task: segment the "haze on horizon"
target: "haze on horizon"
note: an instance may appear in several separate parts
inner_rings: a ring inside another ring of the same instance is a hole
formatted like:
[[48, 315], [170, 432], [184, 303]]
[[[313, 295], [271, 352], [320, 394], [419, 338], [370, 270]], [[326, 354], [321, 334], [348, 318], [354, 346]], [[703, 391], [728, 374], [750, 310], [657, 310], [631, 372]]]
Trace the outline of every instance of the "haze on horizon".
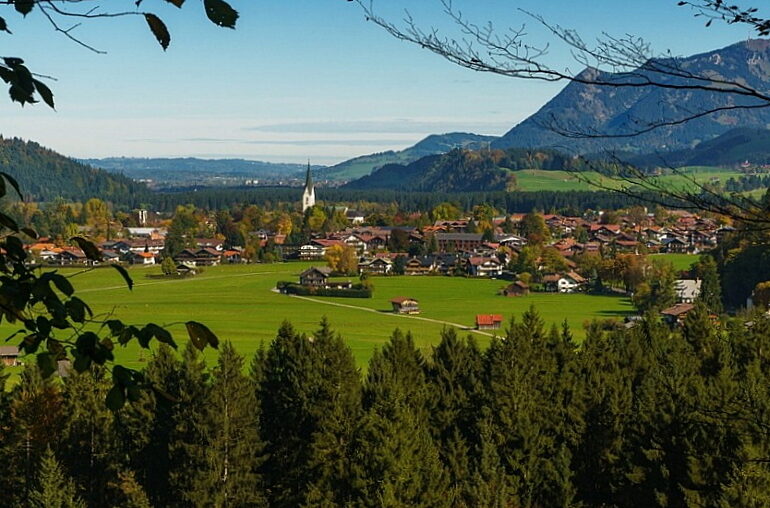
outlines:
[[[96, 55], [54, 33], [39, 12], [8, 20], [15, 34], [2, 34], [5, 55], [22, 56], [34, 70], [58, 78], [51, 86], [56, 94], [57, 112], [40, 105], [22, 108], [6, 100], [0, 102], [0, 134], [34, 140], [64, 154], [81, 158], [117, 156], [231, 158], [331, 164], [359, 155], [408, 147], [429, 134], [460, 131], [500, 135], [541, 107], [564, 86], [471, 72], [453, 65], [417, 47], [396, 40], [365, 19], [358, 5], [340, 0], [292, 0], [281, 2], [232, 0], [241, 15], [237, 31], [216, 29], [191, 7], [179, 11], [161, 2], [152, 4], [168, 24], [173, 40], [166, 54], [157, 45], [142, 19], [97, 20], [77, 30], [80, 37], [109, 54]], [[676, 6], [676, 1], [654, 0], [627, 5], [607, 0], [567, 2], [455, 0], [455, 5], [469, 18], [481, 23], [493, 18], [497, 27], [527, 25], [533, 43], [553, 41], [515, 7], [541, 14], [549, 21], [578, 30], [588, 41], [606, 32], [620, 36], [627, 33], [643, 36], [657, 50], [684, 56], [723, 47], [753, 35], [747, 29], [716, 24], [708, 29], [688, 10]], [[427, 0], [416, 6], [402, 0], [377, 0], [375, 4], [390, 19], [400, 19], [407, 5], [421, 26], [451, 29], [442, 14], [439, 0]], [[549, 59], [563, 67], [576, 67], [566, 49], [553, 44]]]

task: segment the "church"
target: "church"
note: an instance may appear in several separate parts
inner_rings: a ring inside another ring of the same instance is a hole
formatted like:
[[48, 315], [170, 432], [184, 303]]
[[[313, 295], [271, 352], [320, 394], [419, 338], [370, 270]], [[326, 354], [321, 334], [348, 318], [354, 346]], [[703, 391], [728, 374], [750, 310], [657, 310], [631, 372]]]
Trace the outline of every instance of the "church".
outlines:
[[306, 177], [306, 181], [302, 197], [302, 211], [304, 212], [315, 205], [315, 193], [311, 173], [310, 163], [308, 162]]

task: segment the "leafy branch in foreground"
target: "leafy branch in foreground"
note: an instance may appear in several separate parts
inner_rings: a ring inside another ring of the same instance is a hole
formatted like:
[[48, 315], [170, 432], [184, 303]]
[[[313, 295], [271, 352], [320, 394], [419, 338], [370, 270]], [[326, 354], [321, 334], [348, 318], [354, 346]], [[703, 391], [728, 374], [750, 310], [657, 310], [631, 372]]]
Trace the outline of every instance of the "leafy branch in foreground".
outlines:
[[[142, 389], [153, 388], [141, 372], [116, 364], [113, 352], [116, 346], [126, 346], [135, 340], [142, 348], [148, 349], [153, 340], [177, 348], [176, 343], [167, 327], [153, 323], [141, 325], [126, 323], [109, 315], [95, 315], [89, 305], [75, 294], [75, 289], [70, 280], [74, 276], [91, 271], [93, 267], [67, 276], [57, 270], [43, 270], [28, 264], [28, 255], [19, 236], [23, 234], [35, 238], [36, 234], [32, 229], [19, 227], [11, 217], [0, 212], [0, 231], [7, 230], [0, 240], [0, 320], [21, 327], [4, 340], [8, 342], [20, 338], [19, 350], [27, 355], [35, 355], [37, 364], [44, 378], [56, 373], [60, 361], [70, 361], [77, 372], [84, 372], [94, 365], [112, 364], [113, 386], [105, 400], [109, 409], [118, 410], [127, 400], [135, 401], [140, 398]], [[199, 350], [209, 347], [218, 348], [218, 337], [204, 325], [195, 321], [187, 321], [185, 325], [191, 342]], [[75, 237], [71, 240], [78, 245], [92, 264], [102, 262], [102, 253], [93, 243], [82, 237]], [[6, 195], [6, 182], [18, 192], [18, 185], [12, 176], [0, 172], [0, 198]], [[133, 289], [133, 282], [127, 270], [119, 265], [112, 265], [124, 280], [129, 290]]]
[[[108, 9], [103, 9], [100, 0], [0, 0], [0, 7], [7, 7], [24, 16], [40, 13], [53, 30], [88, 50], [101, 54], [106, 53], [82, 39], [76, 31], [83, 23], [106, 18], [139, 17], [144, 19], [149, 29], [162, 48], [166, 50], [171, 42], [171, 34], [164, 21], [156, 13], [140, 10], [144, 0], [120, 1], [110, 0]], [[46, 77], [32, 73], [22, 58], [9, 56], [5, 57], [0, 56], [0, 77], [9, 87], [9, 94], [12, 101], [18, 102], [22, 105], [38, 103], [41, 98], [49, 107], [54, 108], [53, 93], [47, 85], [38, 79]], [[239, 16], [238, 12], [225, 0], [201, 0], [208, 20], [219, 27], [234, 29]], [[6, 19], [0, 16], [0, 32], [13, 33]], [[167, 3], [181, 9], [187, 0], [163, 0]], [[122, 2], [125, 6], [116, 9]]]

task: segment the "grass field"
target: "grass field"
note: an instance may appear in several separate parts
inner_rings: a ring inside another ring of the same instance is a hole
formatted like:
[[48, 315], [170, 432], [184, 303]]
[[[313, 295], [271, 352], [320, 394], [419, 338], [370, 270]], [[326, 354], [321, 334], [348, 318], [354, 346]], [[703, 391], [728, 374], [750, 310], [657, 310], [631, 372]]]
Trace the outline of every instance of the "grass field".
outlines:
[[699, 260], [700, 256], [696, 254], [655, 254], [649, 257], [652, 259], [663, 259], [671, 263], [676, 271], [681, 271], [688, 270], [692, 264], [697, 262]]
[[[369, 299], [321, 298], [311, 301], [272, 292], [278, 280], [296, 280], [298, 275], [310, 263], [280, 263], [271, 265], [242, 265], [211, 267], [196, 277], [178, 280], [149, 279], [145, 275], [160, 273], [159, 267], [133, 267], [128, 269], [136, 283], [133, 291], [128, 292], [115, 270], [101, 269], [74, 277], [75, 293], [89, 303], [97, 314], [113, 313], [123, 321], [140, 324], [151, 322], [168, 326], [179, 343], [187, 339], [183, 322], [191, 319], [206, 323], [222, 340], [231, 340], [242, 354], [251, 355], [261, 343], [270, 341], [283, 320], [289, 320], [301, 332], [313, 333], [323, 315], [328, 317], [334, 329], [340, 332], [350, 346], [359, 365], [365, 366], [375, 347], [382, 344], [396, 327], [412, 331], [416, 342], [426, 352], [437, 342], [445, 321], [471, 328], [477, 313], [499, 313], [506, 317], [518, 316], [531, 305], [535, 305], [549, 325], [567, 319], [578, 339], [583, 337], [582, 323], [593, 318], [621, 317], [632, 310], [629, 300], [619, 297], [555, 294], [535, 294], [519, 298], [506, 298], [496, 294], [506, 281], [442, 277], [384, 277], [372, 279], [375, 286], [374, 297]], [[396, 316], [390, 312], [390, 299], [397, 296], [409, 296], [419, 299], [422, 310], [419, 319]], [[138, 347], [117, 350], [118, 360], [135, 367], [143, 365]], [[16, 329], [3, 322], [0, 333], [8, 335]], [[488, 335], [475, 334], [482, 347], [491, 340]], [[213, 358], [214, 352], [208, 352], [207, 360]], [[343, 307], [329, 304], [338, 304], [362, 308]]]
[[[582, 179], [578, 179], [573, 173], [565, 171], [553, 171], [529, 169], [514, 171], [519, 191], [584, 191], [597, 190], [596, 186], [592, 185], [585, 180], [591, 181], [608, 188], [616, 188], [620, 186], [619, 182], [609, 178], [603, 177], [598, 173], [590, 171], [581, 173]], [[679, 169], [685, 175], [665, 175], [655, 178], [661, 183], [671, 187], [684, 188], [694, 187], [690, 178], [699, 183], [706, 183], [713, 182], [723, 184], [731, 177], [740, 177], [742, 173], [732, 170], [713, 167], [694, 166]]]

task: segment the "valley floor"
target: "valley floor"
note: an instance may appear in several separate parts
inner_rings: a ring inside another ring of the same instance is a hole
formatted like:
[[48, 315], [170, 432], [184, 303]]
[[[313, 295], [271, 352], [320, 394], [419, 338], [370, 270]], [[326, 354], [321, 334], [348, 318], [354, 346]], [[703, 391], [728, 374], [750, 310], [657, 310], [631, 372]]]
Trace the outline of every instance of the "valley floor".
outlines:
[[[497, 294], [507, 281], [437, 276], [402, 276], [371, 278], [375, 288], [372, 299], [326, 298], [298, 298], [273, 292], [278, 280], [296, 281], [300, 272], [313, 264], [306, 262], [258, 265], [233, 265], [206, 268], [203, 273], [190, 278], [166, 280], [155, 278], [160, 272], [160, 267], [132, 267], [128, 270], [136, 283], [132, 292], [127, 289], [113, 269], [97, 269], [72, 278], [77, 294], [88, 303], [96, 314], [106, 318], [111, 314], [129, 323], [144, 324], [151, 322], [168, 327], [179, 344], [187, 340], [184, 321], [193, 320], [205, 323], [223, 340], [231, 340], [241, 353], [249, 356], [263, 343], [269, 342], [282, 322], [287, 319], [301, 332], [312, 334], [323, 316], [328, 317], [332, 327], [344, 337], [360, 366], [364, 367], [376, 347], [384, 343], [396, 327], [412, 332], [417, 345], [427, 352], [432, 345], [438, 343], [441, 329], [447, 325], [470, 331], [478, 314], [502, 314], [506, 321], [513, 316], [517, 317], [531, 305], [536, 307], [548, 325], [568, 321], [577, 340], [583, 339], [583, 323], [595, 318], [622, 318], [633, 310], [628, 298], [579, 294], [534, 293], [524, 297], [506, 298]], [[406, 296], [418, 299], [422, 313], [409, 319], [392, 315], [390, 299], [398, 296]], [[149, 355], [135, 346], [117, 350], [117, 359], [132, 367], [141, 367]], [[488, 344], [493, 333], [487, 331], [473, 333], [482, 348]], [[7, 337], [18, 328], [3, 322], [0, 332]], [[214, 358], [216, 351], [207, 351], [208, 359]]]

